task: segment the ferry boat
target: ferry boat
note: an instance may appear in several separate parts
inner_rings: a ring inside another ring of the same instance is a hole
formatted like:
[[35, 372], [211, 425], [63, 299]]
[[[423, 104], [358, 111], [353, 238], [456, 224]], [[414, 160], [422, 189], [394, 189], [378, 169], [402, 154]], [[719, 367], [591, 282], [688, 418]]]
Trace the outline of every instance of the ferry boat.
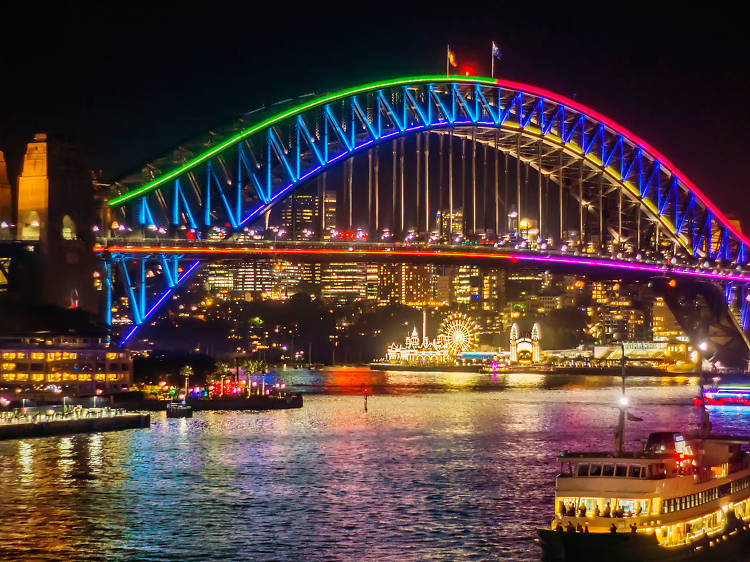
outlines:
[[696, 406], [704, 405], [707, 406], [750, 406], [750, 387], [731, 385], [733, 386], [722, 386], [714, 388], [704, 389], [701, 394], [701, 397], [694, 398], [694, 402]]
[[538, 530], [544, 560], [653, 561], [694, 560], [749, 561], [750, 554], [750, 437], [711, 435], [707, 412], [703, 409], [701, 430], [691, 434], [676, 432], [652, 433], [640, 451], [624, 452], [622, 442], [627, 401], [624, 392], [621, 398], [620, 417], [614, 452], [563, 452], [560, 456], [561, 470], [556, 480], [555, 515], [549, 527]]

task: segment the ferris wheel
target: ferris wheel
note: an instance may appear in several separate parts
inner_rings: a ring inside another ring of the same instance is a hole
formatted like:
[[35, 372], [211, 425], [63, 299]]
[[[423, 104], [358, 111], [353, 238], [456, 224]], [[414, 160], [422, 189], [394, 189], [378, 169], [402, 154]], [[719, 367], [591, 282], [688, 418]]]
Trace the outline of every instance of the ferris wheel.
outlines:
[[454, 312], [445, 317], [440, 326], [438, 333], [439, 337], [442, 341], [444, 346], [454, 355], [458, 353], [472, 351], [477, 348], [479, 336], [479, 328], [475, 321], [467, 315], [459, 312]]

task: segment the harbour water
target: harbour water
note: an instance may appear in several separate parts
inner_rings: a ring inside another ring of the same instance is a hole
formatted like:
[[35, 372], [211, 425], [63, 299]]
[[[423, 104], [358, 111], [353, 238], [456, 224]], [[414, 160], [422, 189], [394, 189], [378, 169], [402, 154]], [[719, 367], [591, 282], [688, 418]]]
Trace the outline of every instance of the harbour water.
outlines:
[[[612, 446], [620, 379], [607, 377], [441, 373], [371, 373], [365, 370], [342, 369], [324, 372], [288, 371], [279, 374], [293, 390], [307, 393], [302, 410], [262, 412], [199, 412], [191, 419], [167, 419], [162, 412], [153, 417], [151, 429], [0, 442], [0, 559], [82, 559], [197, 560], [206, 558], [267, 560], [334, 559], [422, 560], [489, 559], [538, 560], [535, 527], [548, 524], [552, 514], [556, 456], [563, 449], [609, 450]], [[628, 380], [632, 412], [644, 421], [628, 423], [626, 439], [633, 448], [651, 431], [696, 426], [699, 416], [690, 399], [698, 392], [693, 378], [646, 378]], [[750, 434], [750, 409], [718, 408], [711, 413], [715, 431]], [[364, 413], [362, 391], [369, 389], [368, 413]]]

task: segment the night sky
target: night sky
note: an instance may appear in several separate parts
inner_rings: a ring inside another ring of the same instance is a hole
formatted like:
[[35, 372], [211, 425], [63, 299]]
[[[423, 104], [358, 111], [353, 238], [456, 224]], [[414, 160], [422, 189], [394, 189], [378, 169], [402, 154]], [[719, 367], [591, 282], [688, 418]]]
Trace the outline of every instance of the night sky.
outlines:
[[746, 204], [746, 130], [750, 116], [748, 66], [750, 51], [744, 16], [728, 8], [695, 10], [682, 3], [679, 13], [651, 8], [657, 3], [619, 3], [623, 11], [601, 11], [606, 4], [577, 5], [494, 1], [484, 6], [478, 2], [453, 2], [445, 8], [402, 8], [407, 2], [343, 4], [311, 2], [303, 10], [283, 1], [267, 7], [252, 1], [238, 7], [210, 1], [198, 6], [187, 2], [161, 3], [159, 7], [102, 3], [47, 8], [39, 3], [3, 7], [0, 23], [0, 149], [5, 151], [15, 173], [27, 138], [39, 130], [71, 136], [83, 145], [93, 167], [102, 169], [106, 178], [116, 177], [188, 138], [258, 106], [312, 91], [323, 92], [384, 78], [445, 71], [445, 42], [453, 43], [461, 67], [470, 66], [477, 75], [489, 75], [490, 40], [499, 41], [504, 53], [497, 75], [526, 82], [572, 97], [614, 119], [664, 153], [728, 214], [738, 215], [750, 230], [750, 210]]

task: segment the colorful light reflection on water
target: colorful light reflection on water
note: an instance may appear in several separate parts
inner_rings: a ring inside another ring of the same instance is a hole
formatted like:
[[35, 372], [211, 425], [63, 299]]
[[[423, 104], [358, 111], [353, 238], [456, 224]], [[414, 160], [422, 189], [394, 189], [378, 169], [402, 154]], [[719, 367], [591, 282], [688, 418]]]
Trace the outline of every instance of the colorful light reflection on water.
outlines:
[[[546, 375], [434, 373], [382, 373], [351, 369], [314, 373], [303, 371], [277, 373], [294, 391], [309, 390], [303, 410], [261, 413], [196, 413], [195, 418], [169, 420], [157, 414], [152, 429], [0, 443], [0, 477], [5, 487], [0, 497], [0, 556], [42, 559], [81, 558], [92, 554], [113, 559], [388, 559], [538, 559], [534, 528], [547, 524], [551, 514], [557, 453], [563, 449], [591, 448], [601, 450], [611, 447], [620, 380], [606, 377], [551, 377]], [[645, 421], [628, 425], [627, 439], [634, 447], [650, 430], [669, 429], [699, 422], [690, 399], [698, 392], [691, 379], [631, 379], [629, 393], [634, 413]], [[722, 408], [710, 412], [716, 431], [747, 432], [750, 409]], [[363, 411], [362, 388], [370, 392], [367, 414]]]

